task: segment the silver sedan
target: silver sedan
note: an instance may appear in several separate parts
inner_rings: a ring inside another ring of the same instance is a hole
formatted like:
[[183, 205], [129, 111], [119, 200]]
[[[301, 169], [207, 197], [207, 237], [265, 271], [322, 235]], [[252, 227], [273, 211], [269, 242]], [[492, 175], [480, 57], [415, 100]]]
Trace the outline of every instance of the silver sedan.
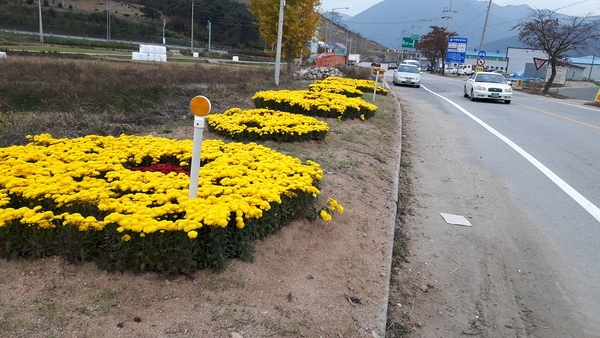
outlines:
[[397, 69], [394, 70], [393, 79], [393, 85], [408, 85], [413, 86], [419, 88], [421, 84], [421, 78], [419, 69], [417, 66], [408, 64], [400, 64]]

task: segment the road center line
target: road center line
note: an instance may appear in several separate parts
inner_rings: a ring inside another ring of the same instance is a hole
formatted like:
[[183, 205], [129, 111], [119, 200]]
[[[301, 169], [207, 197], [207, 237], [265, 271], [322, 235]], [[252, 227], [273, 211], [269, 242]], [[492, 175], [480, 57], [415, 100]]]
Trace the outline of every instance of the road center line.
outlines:
[[472, 114], [462, 107], [451, 100], [441, 95], [430, 90], [422, 85], [421, 87], [427, 91], [441, 98], [449, 103], [486, 129], [505, 143], [522, 156], [539, 170], [583, 208], [593, 217], [600, 223], [600, 209], [568, 184], [543, 164], [527, 152], [512, 141], [496, 130]]
[[515, 103], [517, 104], [524, 107], [543, 113], [552, 116], [559, 118], [578, 124], [595, 129], [600, 130], [600, 127], [583, 122], [550, 112], [534, 107], [519, 103]]

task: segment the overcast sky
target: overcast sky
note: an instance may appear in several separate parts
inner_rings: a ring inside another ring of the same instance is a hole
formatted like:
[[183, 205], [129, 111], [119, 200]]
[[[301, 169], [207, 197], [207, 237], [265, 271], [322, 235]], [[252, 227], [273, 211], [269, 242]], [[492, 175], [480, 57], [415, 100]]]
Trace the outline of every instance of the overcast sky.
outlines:
[[[600, 15], [600, 0], [492, 0], [496, 5], [515, 5], [526, 4], [534, 8], [555, 10], [557, 12], [570, 15], [584, 15], [590, 13], [593, 15]], [[321, 8], [323, 12], [332, 11], [335, 7], [337, 12], [347, 14], [353, 16], [382, 1], [380, 0], [322, 0], [322, 4]], [[440, 10], [450, 6], [450, 0], [446, 1], [440, 0]], [[340, 9], [338, 8], [349, 7], [349, 9]], [[483, 0], [471, 0], [474, 2]]]

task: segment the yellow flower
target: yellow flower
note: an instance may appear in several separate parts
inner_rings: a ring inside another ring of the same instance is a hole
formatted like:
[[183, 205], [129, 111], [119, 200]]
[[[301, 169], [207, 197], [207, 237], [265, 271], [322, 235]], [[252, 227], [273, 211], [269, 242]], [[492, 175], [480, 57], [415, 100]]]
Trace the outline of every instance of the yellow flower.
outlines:
[[188, 237], [191, 239], [193, 239], [197, 237], [198, 235], [198, 233], [197, 232], [192, 230], [193, 231], [189, 231], [188, 233]]
[[[242, 229], [249, 219], [259, 218], [284, 197], [294, 198], [301, 192], [316, 198], [320, 192], [316, 185], [323, 177], [323, 171], [316, 162], [301, 160], [255, 143], [228, 143], [218, 140], [203, 140], [202, 161], [204, 165], [198, 184], [198, 198], [188, 198], [189, 176], [129, 170], [144, 163], [160, 163], [165, 157], [181, 164], [190, 162], [191, 142], [144, 136], [103, 137], [94, 135], [71, 139], [55, 139], [46, 134], [29, 137], [30, 143], [26, 145], [0, 148], [0, 226], [6, 226], [15, 220], [28, 225], [44, 228], [59, 226], [71, 226], [82, 231], [99, 231], [112, 224], [123, 239], [166, 231], [185, 231], [189, 237], [204, 226], [221, 227], [234, 225]], [[28, 207], [10, 208], [6, 207], [17, 202], [12, 200], [14, 195], [26, 200]], [[43, 201], [51, 201], [57, 208], [49, 211]], [[303, 133], [312, 128], [298, 125], [297, 134]], [[298, 121], [295, 116], [289, 116], [292, 121]], [[95, 214], [93, 210], [100, 210], [101, 214]]]
[[126, 242], [131, 240], [131, 236], [128, 234], [125, 235], [121, 237], [122, 241]]
[[323, 220], [323, 221], [327, 222], [331, 221], [332, 217], [327, 211], [321, 209], [320, 216]]

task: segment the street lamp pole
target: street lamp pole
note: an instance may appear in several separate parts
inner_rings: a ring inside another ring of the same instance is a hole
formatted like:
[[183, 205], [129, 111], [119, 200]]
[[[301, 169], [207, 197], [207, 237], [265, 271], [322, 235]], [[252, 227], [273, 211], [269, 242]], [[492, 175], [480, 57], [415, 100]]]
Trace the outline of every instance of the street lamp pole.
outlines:
[[333, 8], [330, 13], [330, 27], [331, 25], [330, 33], [330, 37], [329, 41], [332, 45], [333, 43], [333, 20], [335, 11], [339, 9], [349, 9], [349, 7], [340, 7], [338, 8]]

